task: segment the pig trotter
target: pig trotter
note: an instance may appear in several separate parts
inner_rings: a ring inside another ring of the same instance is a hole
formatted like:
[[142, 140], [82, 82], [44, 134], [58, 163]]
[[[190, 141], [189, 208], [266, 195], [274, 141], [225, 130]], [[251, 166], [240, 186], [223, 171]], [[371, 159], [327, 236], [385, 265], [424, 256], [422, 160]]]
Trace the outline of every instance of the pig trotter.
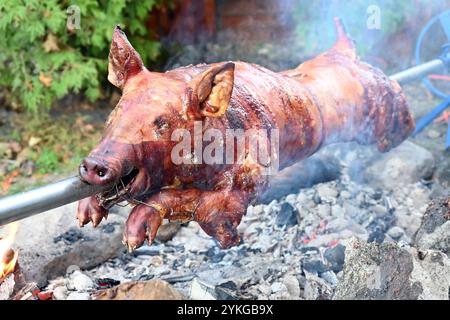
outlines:
[[222, 248], [226, 249], [234, 246], [240, 243], [240, 238], [237, 232], [237, 228], [243, 215], [245, 214], [248, 203], [249, 196], [243, 191], [238, 190], [234, 191], [227, 191], [205, 192], [202, 195], [200, 199], [200, 203], [195, 215], [195, 219], [206, 233], [216, 239]]
[[203, 222], [199, 222], [200, 227], [210, 236], [216, 239], [220, 243], [221, 248], [226, 249], [230, 248], [239, 244], [241, 238], [238, 234], [237, 229], [238, 224], [232, 222], [234, 216], [239, 216], [239, 220], [242, 215], [238, 214], [230, 213], [222, 213], [220, 214], [215, 214], [213, 220], [207, 223]]
[[77, 213], [76, 217], [79, 223], [79, 226], [82, 227], [92, 221], [93, 226], [95, 227], [101, 222], [103, 218], [107, 219], [108, 214], [108, 210], [102, 207], [99, 203], [97, 197], [93, 196], [79, 201]]
[[142, 245], [146, 238], [150, 246], [156, 236], [158, 229], [162, 223], [163, 217], [157, 206], [153, 205], [140, 204], [133, 208], [127, 220], [123, 238], [123, 242], [127, 247], [130, 252], [131, 252]]

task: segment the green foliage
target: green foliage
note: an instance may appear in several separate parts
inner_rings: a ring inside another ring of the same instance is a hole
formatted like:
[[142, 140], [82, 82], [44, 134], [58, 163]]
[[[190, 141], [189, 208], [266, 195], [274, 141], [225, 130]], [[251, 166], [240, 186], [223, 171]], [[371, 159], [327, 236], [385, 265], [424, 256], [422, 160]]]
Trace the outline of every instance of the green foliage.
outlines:
[[44, 148], [39, 155], [36, 162], [36, 166], [38, 167], [38, 172], [43, 174], [52, 172], [57, 168], [60, 161], [56, 153], [50, 149], [46, 148]]
[[[46, 114], [37, 116], [33, 115], [22, 116], [19, 123], [14, 124], [21, 129], [21, 138], [20, 143], [25, 146], [32, 138], [40, 142], [28, 148], [30, 150], [26, 154], [27, 159], [33, 161], [36, 165], [38, 172], [42, 174], [46, 173], [72, 171], [76, 169], [82, 158], [86, 156], [93, 148], [100, 139], [103, 124], [92, 125], [90, 122], [89, 116], [84, 115], [76, 114], [62, 115], [56, 118], [50, 116]], [[76, 131], [76, 136], [72, 133]]]
[[[52, 0], [2, 0], [0, 5], [0, 80], [1, 92], [12, 106], [23, 107], [30, 111], [39, 111], [49, 107], [54, 100], [63, 97], [70, 92], [83, 92], [92, 101], [101, 96], [101, 85], [106, 81], [108, 52], [113, 29], [117, 23], [126, 28], [130, 40], [139, 51], [146, 64], [150, 63], [158, 57], [160, 43], [148, 40], [148, 30], [144, 24], [150, 10], [163, 0], [146, 0], [142, 1], [122, 0], [79, 0], [75, 2]], [[75, 16], [67, 10], [71, 4], [77, 5], [80, 13], [79, 29], [68, 27], [67, 20]]]

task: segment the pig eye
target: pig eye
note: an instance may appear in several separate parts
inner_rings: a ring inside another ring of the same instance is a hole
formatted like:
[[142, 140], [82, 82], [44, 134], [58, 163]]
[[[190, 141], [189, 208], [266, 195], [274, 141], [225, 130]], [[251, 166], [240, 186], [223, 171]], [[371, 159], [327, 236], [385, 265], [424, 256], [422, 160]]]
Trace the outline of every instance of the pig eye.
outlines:
[[157, 128], [159, 130], [163, 130], [168, 128], [169, 126], [167, 122], [167, 121], [160, 117], [159, 117], [155, 119], [154, 124]]

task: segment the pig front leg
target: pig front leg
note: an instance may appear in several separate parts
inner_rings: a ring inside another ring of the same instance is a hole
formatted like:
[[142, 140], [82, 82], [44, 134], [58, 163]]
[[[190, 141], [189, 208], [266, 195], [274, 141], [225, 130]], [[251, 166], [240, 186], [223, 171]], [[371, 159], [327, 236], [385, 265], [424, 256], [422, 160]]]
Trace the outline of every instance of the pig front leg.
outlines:
[[189, 221], [193, 220], [198, 222], [203, 230], [218, 241], [222, 248], [228, 248], [237, 245], [240, 240], [237, 232], [237, 228], [247, 208], [249, 196], [247, 192], [238, 190], [228, 190], [206, 191], [195, 189], [179, 190], [169, 189], [162, 191], [146, 200], [144, 204], [137, 205], [132, 211], [127, 221], [124, 236], [124, 242], [128, 247], [129, 250], [133, 250], [142, 245], [146, 238], [150, 244], [155, 237], [158, 229], [164, 218], [173, 221]]
[[203, 193], [201, 197], [201, 204], [196, 211], [195, 219], [203, 230], [209, 235], [215, 238], [223, 249], [226, 249], [238, 245], [240, 241], [240, 238], [237, 231], [237, 228], [241, 221], [242, 217], [246, 212], [249, 200], [249, 196], [246, 192], [239, 190], [233, 191], [219, 191]]
[[103, 218], [107, 219], [108, 214], [108, 210], [104, 208], [100, 205], [96, 196], [92, 196], [87, 198], [80, 200], [78, 204], [78, 208], [76, 217], [79, 223], [80, 227], [82, 227], [92, 221], [94, 228], [101, 222]]

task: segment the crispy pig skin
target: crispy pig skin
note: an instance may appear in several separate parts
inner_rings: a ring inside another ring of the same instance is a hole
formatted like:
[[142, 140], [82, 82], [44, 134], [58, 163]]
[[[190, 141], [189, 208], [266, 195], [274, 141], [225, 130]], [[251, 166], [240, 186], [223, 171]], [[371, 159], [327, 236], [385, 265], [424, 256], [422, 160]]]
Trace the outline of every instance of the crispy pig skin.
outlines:
[[[194, 121], [201, 121], [203, 131], [214, 128], [226, 136], [225, 129], [279, 129], [279, 170], [311, 155], [324, 145], [337, 142], [355, 141], [362, 144], [376, 144], [381, 152], [387, 151], [405, 140], [414, 129], [414, 123], [399, 84], [390, 79], [379, 70], [361, 61], [356, 54], [352, 41], [346, 35], [340, 22], [336, 19], [338, 39], [331, 49], [291, 70], [276, 73], [257, 65], [243, 62], [229, 62], [183, 67], [163, 73], [149, 72], [143, 65], [138, 54], [131, 46], [121, 30], [115, 29], [110, 53], [109, 80], [123, 91], [122, 97], [107, 122], [103, 139], [88, 157], [108, 164], [110, 170], [115, 173], [117, 182], [133, 168], [140, 170], [128, 187], [128, 198], [119, 198], [115, 201], [128, 200], [135, 204], [126, 224], [123, 241], [131, 251], [147, 240], [151, 243], [164, 218], [173, 221], [197, 221], [205, 232], [216, 239], [224, 249], [241, 242], [236, 229], [248, 207], [269, 185], [270, 176], [261, 174], [263, 167], [248, 157], [248, 149], [243, 162], [234, 164], [174, 164], [170, 155], [177, 142], [170, 138], [175, 129], [186, 128], [194, 137]], [[80, 226], [92, 221], [97, 225], [108, 211], [99, 204], [99, 198], [95, 196], [81, 201], [78, 213]]]

